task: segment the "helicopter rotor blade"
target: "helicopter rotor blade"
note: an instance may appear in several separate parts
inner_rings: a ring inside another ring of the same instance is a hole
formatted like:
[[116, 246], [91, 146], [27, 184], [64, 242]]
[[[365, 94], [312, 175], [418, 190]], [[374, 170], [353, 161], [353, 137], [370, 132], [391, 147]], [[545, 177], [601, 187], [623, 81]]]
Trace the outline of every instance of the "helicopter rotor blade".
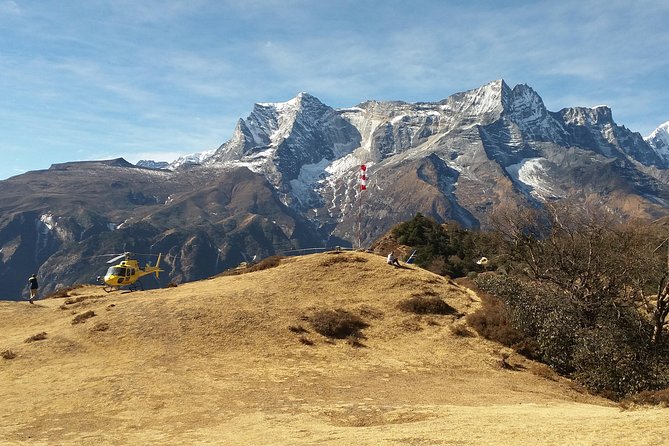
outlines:
[[106, 263], [110, 264], [116, 262], [116, 261], [125, 257], [126, 257], [126, 253], [119, 255], [107, 261]]

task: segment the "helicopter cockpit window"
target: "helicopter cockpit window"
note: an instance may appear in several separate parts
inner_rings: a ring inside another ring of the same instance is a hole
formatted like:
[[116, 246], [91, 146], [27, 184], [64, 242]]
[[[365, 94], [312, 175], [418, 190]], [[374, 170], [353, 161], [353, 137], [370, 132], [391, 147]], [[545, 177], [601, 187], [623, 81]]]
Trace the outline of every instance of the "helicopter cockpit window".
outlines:
[[114, 267], [110, 267], [107, 273], [108, 276], [114, 275], [117, 276], [126, 276], [127, 274], [127, 268], [123, 267], [119, 267], [113, 266]]

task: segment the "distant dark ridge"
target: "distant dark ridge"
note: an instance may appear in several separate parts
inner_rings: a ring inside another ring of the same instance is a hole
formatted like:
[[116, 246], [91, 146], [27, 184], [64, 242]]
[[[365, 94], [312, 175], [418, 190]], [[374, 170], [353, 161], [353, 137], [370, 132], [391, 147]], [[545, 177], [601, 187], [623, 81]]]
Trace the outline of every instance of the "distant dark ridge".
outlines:
[[127, 161], [123, 158], [118, 158], [114, 159], [108, 160], [84, 161], [78, 161], [52, 164], [48, 170], [66, 170], [72, 167], [92, 166], [90, 167], [98, 166], [119, 167], [123, 167], [138, 168], [135, 165]]

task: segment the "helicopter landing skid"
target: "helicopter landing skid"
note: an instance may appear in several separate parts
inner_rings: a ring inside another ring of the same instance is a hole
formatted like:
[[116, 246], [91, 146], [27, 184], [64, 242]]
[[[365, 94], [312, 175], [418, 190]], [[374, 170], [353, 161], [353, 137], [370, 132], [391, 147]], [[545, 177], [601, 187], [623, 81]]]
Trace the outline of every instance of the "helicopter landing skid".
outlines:
[[[139, 279], [134, 283], [126, 286], [128, 287], [122, 292], [127, 293], [135, 291], [144, 291], [144, 288], [142, 283]], [[108, 293], [121, 290], [121, 286], [115, 286], [105, 285], [104, 287], [103, 285], [103, 290]]]

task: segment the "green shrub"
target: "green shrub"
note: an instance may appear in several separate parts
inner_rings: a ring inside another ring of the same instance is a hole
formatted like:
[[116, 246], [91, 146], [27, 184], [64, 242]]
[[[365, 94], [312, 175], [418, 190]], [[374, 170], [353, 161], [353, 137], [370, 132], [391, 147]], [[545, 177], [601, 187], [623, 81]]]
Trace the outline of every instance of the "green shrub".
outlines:
[[474, 260], [479, 258], [477, 243], [480, 233], [461, 229], [454, 223], [440, 224], [418, 212], [413, 219], [398, 225], [393, 229], [393, 234], [399, 244], [413, 247], [416, 251], [416, 264], [435, 273], [452, 277], [464, 277], [468, 272], [479, 270]]
[[[656, 354], [647, 348], [653, 330], [634, 309], [600, 303], [595, 312], [591, 308], [580, 305], [554, 286], [528, 281], [520, 281], [508, 276], [496, 276], [481, 274], [475, 281], [476, 285], [498, 297], [500, 304], [491, 304], [490, 300], [483, 300], [483, 307], [467, 321], [483, 335], [513, 348], [530, 357], [534, 356], [560, 373], [571, 377], [591, 391], [610, 398], [616, 399], [645, 390], [669, 384], [669, 374], [660, 372], [664, 361], [662, 353]], [[513, 331], [525, 340], [514, 345]], [[506, 331], [505, 323], [511, 325], [512, 330]], [[522, 345], [528, 347], [529, 355], [523, 350]]]
[[[656, 371], [657, 359], [654, 355], [650, 355], [629, 342], [624, 331], [612, 326], [608, 326], [604, 329], [585, 329], [578, 333], [577, 342], [574, 349], [573, 365], [575, 369], [573, 376], [577, 381], [585, 386], [592, 392], [610, 394], [616, 398], [623, 397], [655, 387], [659, 384]], [[664, 380], [665, 386], [667, 379], [666, 374]]]

